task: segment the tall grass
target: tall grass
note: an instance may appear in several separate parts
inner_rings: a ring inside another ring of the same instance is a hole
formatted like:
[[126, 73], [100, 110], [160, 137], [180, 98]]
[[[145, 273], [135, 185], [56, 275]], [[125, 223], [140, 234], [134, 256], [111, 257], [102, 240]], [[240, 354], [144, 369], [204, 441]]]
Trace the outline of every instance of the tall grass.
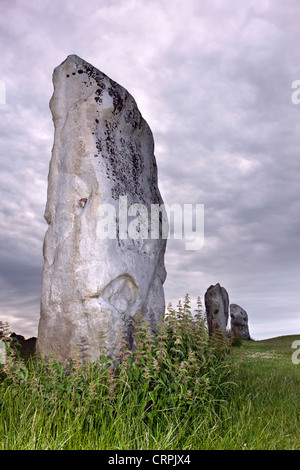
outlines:
[[154, 337], [145, 319], [141, 315], [135, 321], [135, 351], [128, 350], [124, 341], [120, 340], [119, 361], [113, 362], [107, 358], [104, 350], [96, 363], [83, 363], [76, 353], [68, 366], [63, 367], [54, 356], [44, 360], [35, 357], [23, 362], [11, 348], [8, 352], [6, 364], [2, 366], [0, 373], [0, 449], [193, 449], [202, 434], [208, 436], [218, 419], [222, 405], [228, 399], [231, 388], [230, 376], [232, 363], [229, 345], [224, 337], [209, 339], [205, 322], [202, 313], [202, 305], [199, 297], [196, 311], [192, 314], [188, 294], [183, 301], [179, 302], [176, 309], [169, 305], [167, 314]]
[[[103, 350], [97, 363], [83, 363], [79, 354], [75, 353], [69, 365], [64, 368], [54, 356], [43, 360], [36, 357], [21, 361], [14, 348], [8, 346], [6, 363], [0, 367], [0, 449], [142, 449], [184, 450], [203, 449], [300, 449], [300, 366], [291, 362], [291, 345], [296, 336], [262, 341], [242, 341], [239, 348], [233, 348], [223, 336], [209, 339], [200, 298], [196, 310], [192, 316], [189, 296], [174, 309], [170, 304], [165, 320], [159, 325], [156, 338], [141, 315], [137, 318], [135, 326], [135, 348], [133, 352], [128, 350], [124, 341], [120, 339], [119, 359], [116, 363], [108, 359]], [[8, 340], [7, 325], [2, 332]]]
[[221, 422], [219, 431], [223, 437], [217, 445], [227, 448], [234, 446], [246, 449], [281, 450], [300, 450], [300, 365], [293, 364], [291, 358], [291, 345], [296, 336], [288, 336], [269, 340], [255, 341], [243, 341], [240, 352], [236, 350], [233, 379], [237, 385], [233, 388], [228, 406], [222, 410]]

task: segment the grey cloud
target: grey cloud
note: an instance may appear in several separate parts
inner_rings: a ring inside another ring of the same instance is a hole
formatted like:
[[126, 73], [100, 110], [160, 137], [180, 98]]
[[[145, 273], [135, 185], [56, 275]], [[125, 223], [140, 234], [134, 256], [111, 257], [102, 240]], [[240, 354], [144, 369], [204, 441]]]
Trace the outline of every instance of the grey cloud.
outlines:
[[252, 3], [233, 1], [230, 5], [215, 1], [133, 1], [41, 1], [37, 3], [24, 0], [7, 2], [0, 13], [1, 38], [4, 49], [0, 66], [0, 78], [7, 83], [7, 105], [0, 106], [0, 199], [0, 231], [2, 251], [0, 258], [1, 300], [2, 311], [32, 334], [36, 334], [38, 311], [43, 238], [46, 228], [43, 215], [46, 198], [47, 176], [53, 138], [53, 128], [48, 103], [52, 93], [51, 72], [70, 53], [81, 55], [126, 87], [133, 95], [154, 133], [160, 185], [166, 203], [205, 203], [205, 244], [203, 250], [192, 252], [185, 251], [184, 241], [169, 240], [166, 258], [168, 275], [165, 287], [167, 301], [176, 299], [188, 292], [193, 296], [202, 295], [210, 284], [219, 282], [227, 288], [232, 299], [248, 311], [251, 326], [258, 337], [299, 332], [299, 299], [297, 293], [299, 274], [299, 188], [298, 177], [300, 168], [298, 127], [300, 107], [291, 103], [291, 81], [300, 78], [298, 50], [300, 6], [295, 2], [264, 1]]

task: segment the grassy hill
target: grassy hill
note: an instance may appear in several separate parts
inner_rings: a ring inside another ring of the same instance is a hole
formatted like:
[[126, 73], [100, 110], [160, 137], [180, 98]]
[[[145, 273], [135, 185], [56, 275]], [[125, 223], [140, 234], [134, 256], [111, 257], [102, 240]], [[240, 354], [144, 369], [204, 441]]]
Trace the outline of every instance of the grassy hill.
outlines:
[[[206, 352], [202, 377], [193, 357], [187, 351], [185, 364], [178, 362], [174, 382], [160, 376], [156, 387], [151, 389], [151, 374], [155, 373], [158, 363], [153, 360], [153, 369], [146, 349], [144, 370], [140, 374], [136, 367], [126, 369], [120, 380], [96, 370], [89, 372], [77, 364], [72, 374], [66, 377], [61, 367], [51, 362], [44, 370], [41, 364], [12, 363], [8, 379], [0, 375], [0, 449], [72, 449], [203, 450], [258, 450], [300, 450], [300, 366], [292, 363], [292, 342], [300, 339], [300, 335], [278, 337], [260, 341], [243, 341], [240, 347], [231, 348], [231, 359], [212, 364], [209, 369], [205, 369], [205, 363], [210, 357]], [[192, 398], [196, 382], [200, 388], [200, 396]], [[175, 358], [183, 343], [176, 341]], [[190, 385], [186, 380], [187, 375], [191, 375]], [[219, 387], [227, 393], [218, 392]], [[183, 392], [180, 399], [177, 391]], [[224, 375], [222, 370], [231, 372]]]
[[234, 351], [235, 370], [234, 379], [237, 384], [235, 391], [231, 398], [230, 404], [224, 413], [220, 432], [222, 436], [220, 443], [217, 447], [224, 448], [267, 449], [300, 449], [300, 366], [292, 363], [292, 354], [295, 350], [291, 348], [293, 341], [300, 340], [300, 335], [289, 335], [258, 341], [244, 341], [241, 347]]
[[273, 351], [279, 354], [283, 357], [284, 355], [290, 359], [293, 350], [291, 346], [295, 340], [300, 340], [300, 334], [298, 335], [292, 335], [280, 336], [272, 338], [256, 341], [244, 342], [243, 344], [245, 352], [249, 352], [253, 348], [259, 352]]

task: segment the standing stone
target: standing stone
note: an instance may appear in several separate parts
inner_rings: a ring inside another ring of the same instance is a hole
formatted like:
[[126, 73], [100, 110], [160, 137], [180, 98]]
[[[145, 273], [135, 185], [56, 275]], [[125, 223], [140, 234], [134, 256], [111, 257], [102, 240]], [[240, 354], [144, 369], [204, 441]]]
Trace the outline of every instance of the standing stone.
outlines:
[[54, 70], [53, 78], [54, 90], [50, 103], [55, 129], [54, 145], [49, 169], [47, 203], [44, 217], [49, 225], [45, 236], [43, 252], [44, 256], [41, 309], [37, 343], [37, 352], [43, 357], [55, 353], [62, 361], [69, 360], [76, 350], [83, 360], [93, 361], [98, 359], [101, 342], [105, 341], [108, 356], [115, 359], [118, 355], [120, 336], [125, 335], [128, 345], [133, 346], [133, 325], [138, 313], [142, 313], [148, 320], [154, 333], [158, 322], [164, 316], [165, 304], [163, 286], [166, 276], [164, 261], [166, 239], [150, 239], [150, 224], [145, 216], [151, 205], [163, 203], [158, 187], [153, 137], [150, 128], [142, 117], [132, 96], [122, 87], [91, 65], [75, 55], [71, 55]]
[[226, 330], [229, 314], [228, 310], [229, 308], [229, 299], [228, 294], [225, 288], [221, 287], [218, 282], [215, 286], [211, 285], [207, 290], [205, 294], [205, 303], [208, 326], [210, 336], [218, 332], [226, 335]]
[[250, 336], [248, 325], [248, 316], [246, 311], [238, 305], [236, 304], [230, 304], [231, 329], [233, 336], [238, 337], [242, 339], [247, 340], [251, 339]]

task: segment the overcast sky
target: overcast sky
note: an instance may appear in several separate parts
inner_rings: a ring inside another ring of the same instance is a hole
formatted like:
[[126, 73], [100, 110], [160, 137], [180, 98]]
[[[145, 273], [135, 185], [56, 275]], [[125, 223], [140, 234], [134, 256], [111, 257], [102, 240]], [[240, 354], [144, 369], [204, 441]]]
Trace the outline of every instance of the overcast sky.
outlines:
[[227, 289], [231, 303], [238, 303], [248, 312], [250, 333], [255, 340], [300, 332], [300, 155], [300, 106], [292, 103], [292, 82], [300, 79], [300, 4], [298, 0], [64, 0], [0, 0], [0, 23], [1, 45], [0, 77], [3, 103], [3, 83], [6, 90], [5, 103], [0, 105], [0, 320], [10, 322], [11, 329], [27, 337], [37, 334], [41, 293], [42, 245], [47, 225], [43, 218], [46, 200], [47, 180], [54, 131], [49, 105], [52, 92], [52, 71], [70, 54], [77, 54], [126, 88], [135, 98], [139, 108], [154, 134], [160, 189], [165, 203], [205, 204], [205, 242], [202, 250], [186, 251], [184, 241], [169, 240], [165, 260], [167, 275], [164, 297], [175, 304], [187, 293], [194, 299], [199, 295], [203, 298], [207, 287], [218, 282]]

